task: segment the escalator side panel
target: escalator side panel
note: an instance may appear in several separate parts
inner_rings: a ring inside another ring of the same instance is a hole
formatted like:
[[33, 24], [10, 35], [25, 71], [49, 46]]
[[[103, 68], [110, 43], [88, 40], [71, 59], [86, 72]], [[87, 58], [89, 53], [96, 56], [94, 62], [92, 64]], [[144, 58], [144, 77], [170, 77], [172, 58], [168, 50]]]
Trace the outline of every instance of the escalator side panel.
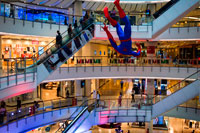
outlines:
[[[38, 84], [48, 77], [49, 75], [50, 74], [59, 67], [65, 62], [73, 55], [82, 47], [90, 41], [93, 37], [93, 28], [92, 24], [89, 28], [82, 31], [81, 30], [81, 34], [71, 40], [67, 36], [63, 38], [61, 46], [63, 48], [60, 48], [57, 52], [56, 49], [55, 48], [48, 52], [45, 52], [51, 56], [38, 66], [38, 70], [37, 74], [38, 78], [37, 84]], [[54, 52], [55, 50], [56, 52]]]

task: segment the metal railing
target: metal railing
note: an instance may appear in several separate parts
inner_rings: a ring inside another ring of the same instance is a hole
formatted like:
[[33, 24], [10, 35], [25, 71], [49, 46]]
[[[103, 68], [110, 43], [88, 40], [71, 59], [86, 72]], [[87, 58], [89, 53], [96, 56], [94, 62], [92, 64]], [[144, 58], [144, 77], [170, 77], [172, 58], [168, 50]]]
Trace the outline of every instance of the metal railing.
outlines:
[[[197, 71], [200, 65], [200, 60], [196, 59], [176, 59], [176, 61], [173, 59], [168, 58], [164, 59], [160, 58], [150, 58], [146, 57], [134, 58], [126, 58], [128, 57], [122, 58], [113, 58], [106, 56], [74, 56], [74, 57], [70, 59], [62, 65], [59, 69], [61, 72], [61, 69], [65, 69], [65, 68], [69, 71], [70, 71], [69, 67], [85, 67], [85, 71], [87, 67], [102, 67], [106, 66], [113, 67], [144, 67], [151, 67], [152, 72], [153, 71], [153, 67], [160, 67], [160, 72], [163, 66], [164, 67], [168, 67], [170, 73], [171, 67], [176, 67], [179, 72], [181, 67], [182, 68], [187, 68], [187, 72], [189, 72], [189, 68], [197, 68]], [[5, 88], [5, 86], [19, 85], [17, 84], [22, 81], [27, 82], [34, 82], [35, 80], [36, 73], [37, 69], [38, 62], [36, 62], [36, 58], [11, 58], [9, 59], [0, 59], [2, 66], [1, 72], [0, 83], [1, 83], [0, 88]], [[48, 58], [48, 55], [47, 57], [44, 58]]]
[[[108, 117], [121, 116], [129, 116], [139, 118], [144, 119], [146, 115], [148, 110], [152, 112], [152, 107], [151, 98], [145, 97], [141, 98], [137, 97], [134, 99], [126, 98], [122, 98], [120, 103], [119, 99], [109, 99], [101, 98], [98, 104], [96, 100], [97, 99], [86, 99], [81, 102], [79, 100], [78, 104], [75, 100], [77, 98], [59, 99], [54, 100], [42, 101], [38, 102], [38, 106], [35, 105], [34, 102], [31, 104], [26, 104], [22, 107], [18, 109], [16, 108], [11, 108], [13, 109], [7, 111], [6, 116], [5, 118], [4, 116], [4, 124], [1, 126], [9, 125], [10, 123], [19, 121], [21, 119], [27, 118], [27, 117], [45, 113], [46, 112], [58, 110], [68, 107], [73, 106], [78, 106], [68, 119], [66, 119], [66, 123], [61, 126], [57, 131], [57, 132], [61, 132], [69, 125], [68, 120], [72, 120], [84, 109], [90, 105], [94, 105], [92, 110], [96, 112], [100, 113], [100, 118]], [[196, 109], [196, 111], [200, 109], [200, 108], [197, 96], [196, 98], [189, 101], [179, 106], [177, 106], [177, 110], [180, 107], [184, 107], [187, 112], [187, 108], [191, 108]], [[135, 112], [135, 114], [130, 113], [130, 109], [131, 110]], [[142, 114], [139, 113], [139, 110], [143, 110]], [[123, 109], [123, 112], [119, 112], [122, 111]]]
[[17, 109], [17, 105], [16, 107], [13, 107], [9, 110], [7, 110], [6, 115], [6, 117], [4, 117], [4, 122], [2, 126], [7, 125], [10, 123], [14, 122], [12, 121], [16, 121], [16, 122], [21, 119], [26, 118], [30, 116], [36, 115], [50, 111], [57, 110], [71, 106], [76, 106], [77, 104], [78, 103], [73, 101], [76, 100], [73, 98], [63, 99], [59, 98], [61, 99], [50, 100], [44, 101], [34, 102], [27, 104], [23, 104], [23, 106]]
[[[198, 70], [198, 71], [185, 78], [185, 79], [170, 87], [166, 90], [165, 91], [161, 91], [161, 94], [163, 94], [167, 96], [161, 96], [163, 97], [158, 96], [158, 95], [152, 98], [152, 103], [154, 103], [154, 104], [161, 101], [162, 100], [168, 97], [168, 96], [173, 94], [185, 87], [193, 82], [197, 80], [199, 80], [200, 76], [200, 70]], [[196, 79], [192, 81], [188, 79]], [[167, 95], [166, 94], [167, 92]]]
[[81, 16], [76, 15], [67, 14], [61, 11], [45, 10], [31, 8], [25, 7], [18, 5], [6, 3], [4, 2], [6, 1], [2, 2], [1, 3], [1, 7], [0, 16], [3, 16], [4, 18], [4, 22], [6, 22], [6, 18], [8, 17], [13, 19], [13, 24], [15, 24], [15, 19], [18, 19], [23, 21], [23, 25], [25, 25], [25, 21], [29, 21], [33, 22], [32, 25], [34, 28], [34, 22], [38, 22], [41, 23], [41, 28], [43, 27], [43, 23], [47, 23], [51, 25], [54, 24], [58, 25], [60, 30], [60, 25], [66, 25], [66, 26], [71, 23], [73, 25], [75, 21], [75, 20], [79, 20]]
[[[72, 39], [80, 35], [82, 30], [89, 28], [93, 23], [93, 19], [91, 18], [88, 19], [75, 29], [72, 32], [74, 36], [72, 37], [71, 38], [68, 34], [66, 35], [62, 38], [62, 42], [59, 47], [54, 44], [53, 45], [51, 44], [52, 42], [47, 45], [42, 49], [42, 53], [41, 52], [41, 50], [37, 53], [31, 58], [16, 58], [4, 59], [0, 59], [0, 63], [1, 63], [3, 67], [1, 76], [3, 76], [3, 78], [7, 77], [7, 86], [9, 86], [9, 76], [14, 75], [15, 75], [16, 85], [18, 84], [17, 74], [18, 76], [19, 72], [24, 74], [24, 80], [26, 83], [26, 75], [30, 72], [34, 73], [33, 74], [33, 81], [35, 81], [35, 73], [37, 70], [37, 66], [47, 60], [52, 54], [57, 53], [58, 53], [59, 50], [65, 46], [69, 49], [71, 49], [71, 47], [66, 44], [70, 43], [72, 40]], [[7, 61], [7, 63], [6, 67], [4, 67], [5, 61]], [[41, 53], [40, 57], [38, 54], [38, 53]], [[33, 60], [32, 62], [28, 60]], [[0, 83], [1, 81], [3, 79], [0, 79]], [[70, 53], [73, 54], [73, 51]], [[65, 34], [66, 32], [62, 33]], [[1, 88], [3, 88], [4, 87], [0, 87]], [[69, 56], [71, 56], [70, 54]], [[37, 57], [39, 56], [39, 58]], [[6, 68], [6, 72], [5, 70]], [[21, 65], [22, 64], [24, 65]]]
[[[56, 132], [56, 133], [61, 132], [67, 132], [67, 130], [69, 130], [73, 125], [85, 111], [89, 109], [90, 106], [95, 106], [96, 108], [95, 104], [96, 106], [96, 99], [90, 99], [85, 101], [74, 111], [74, 112], [65, 123], [61, 126], [60, 127]], [[69, 123], [68, 124], [68, 120], [73, 120]]]

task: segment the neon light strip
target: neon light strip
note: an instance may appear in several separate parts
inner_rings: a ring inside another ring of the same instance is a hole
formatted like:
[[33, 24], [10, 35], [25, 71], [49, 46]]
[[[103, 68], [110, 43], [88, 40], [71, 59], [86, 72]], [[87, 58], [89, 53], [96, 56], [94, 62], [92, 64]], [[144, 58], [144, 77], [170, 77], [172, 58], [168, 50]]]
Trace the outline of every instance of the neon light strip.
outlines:
[[[120, 0], [120, 3], [133, 3], [137, 4], [148, 3], [163, 3], [171, 1], [169, 0]], [[113, 0], [85, 0], [83, 1], [97, 2], [101, 2], [112, 3], [115, 1]]]

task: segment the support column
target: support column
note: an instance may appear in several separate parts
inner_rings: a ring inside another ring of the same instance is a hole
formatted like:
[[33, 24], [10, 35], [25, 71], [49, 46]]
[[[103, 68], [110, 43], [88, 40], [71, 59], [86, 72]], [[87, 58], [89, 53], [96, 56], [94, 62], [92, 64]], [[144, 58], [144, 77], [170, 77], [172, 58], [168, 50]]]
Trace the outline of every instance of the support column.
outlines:
[[75, 80], [75, 96], [77, 97], [78, 96], [79, 97], [83, 95], [81, 85], [81, 80]]
[[86, 94], [85, 95], [86, 97], [90, 96], [92, 91], [91, 88], [91, 80], [89, 79], [90, 80], [86, 80], [86, 85], [85, 90], [86, 88], [85, 92]]
[[[74, 6], [74, 15], [81, 16], [82, 16], [82, 1], [75, 1]], [[79, 23], [80, 18], [81, 17], [77, 17], [76, 19]]]
[[99, 89], [99, 79], [96, 79], [95, 88], [98, 92]]
[[145, 122], [145, 129], [146, 133], [148, 129], [148, 133], [153, 133], [153, 120], [149, 121], [151, 122]]
[[147, 129], [148, 131], [148, 133], [153, 133], [153, 120], [149, 121], [151, 122], [145, 122], [145, 129], [146, 133], [147, 133]]
[[[0, 36], [0, 59], [2, 59], [2, 36]], [[4, 68], [2, 66], [2, 62], [4, 61], [0, 60], [0, 69]]]
[[73, 26], [73, 16], [70, 16], [73, 15], [73, 8], [68, 8], [68, 11], [70, 15], [69, 17], [69, 24], [72, 24]]

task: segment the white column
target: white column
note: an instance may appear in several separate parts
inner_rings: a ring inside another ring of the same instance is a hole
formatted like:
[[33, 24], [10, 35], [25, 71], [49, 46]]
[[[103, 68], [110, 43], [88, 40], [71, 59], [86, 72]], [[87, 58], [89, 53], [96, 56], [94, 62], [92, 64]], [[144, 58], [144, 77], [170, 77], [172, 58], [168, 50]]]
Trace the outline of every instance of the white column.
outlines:
[[[75, 1], [74, 6], [74, 15], [81, 16], [82, 16], [82, 1]], [[80, 17], [78, 17], [76, 18], [79, 23], [79, 21]]]
[[153, 133], [153, 120], [149, 121], [151, 122], [145, 122], [145, 131], [149, 130], [149, 133]]
[[90, 80], [86, 80], [86, 86], [85, 87], [86, 91], [85, 89], [86, 93], [86, 96], [90, 96], [91, 92], [92, 92], [91, 85], [91, 80], [89, 79]]
[[147, 83], [146, 86], [147, 87], [146, 94], [150, 95], [154, 95], [154, 87], [155, 89], [154, 84], [154, 79], [147, 79], [146, 82]]
[[81, 80], [75, 80], [75, 96], [82, 96], [83, 94], [81, 86]]
[[[0, 36], [0, 58], [2, 59], [2, 36]], [[2, 69], [2, 61], [1, 59], [0, 62], [0, 69]]]
[[70, 16], [73, 15], [73, 8], [68, 8], [68, 11], [70, 15], [69, 17], [69, 24], [73, 24], [73, 16]]
[[96, 79], [95, 89], [98, 91], [99, 87], [99, 79]]

